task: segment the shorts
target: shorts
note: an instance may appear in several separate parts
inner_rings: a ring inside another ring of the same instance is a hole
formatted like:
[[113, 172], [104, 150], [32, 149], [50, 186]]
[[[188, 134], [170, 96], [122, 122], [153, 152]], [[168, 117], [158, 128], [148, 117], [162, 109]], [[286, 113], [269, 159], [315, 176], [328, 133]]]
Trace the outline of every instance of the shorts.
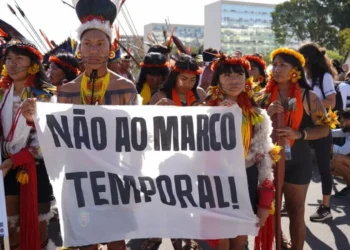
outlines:
[[[37, 166], [37, 178], [38, 186], [37, 184], [38, 190], [38, 203], [45, 203], [54, 201], [54, 199], [53, 190], [51, 185], [49, 179], [44, 162], [43, 160], [38, 160], [37, 162], [36, 160]], [[20, 194], [20, 185], [17, 181], [16, 177], [18, 169], [11, 169], [7, 174], [4, 179], [5, 192], [5, 196], [16, 195], [14, 196], [19, 196]]]
[[310, 146], [308, 141], [300, 140], [296, 140], [292, 148], [291, 147], [292, 160], [285, 160], [285, 178], [284, 180], [286, 183], [298, 185], [307, 185], [310, 183], [312, 176], [312, 158]]

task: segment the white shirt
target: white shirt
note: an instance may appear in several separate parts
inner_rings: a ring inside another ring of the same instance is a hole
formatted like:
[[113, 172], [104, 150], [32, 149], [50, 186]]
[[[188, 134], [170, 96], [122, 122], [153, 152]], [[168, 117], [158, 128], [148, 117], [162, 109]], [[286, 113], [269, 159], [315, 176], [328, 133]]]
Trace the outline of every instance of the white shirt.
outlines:
[[333, 154], [337, 154], [346, 155], [350, 154], [350, 133], [345, 133], [341, 130], [343, 129], [333, 129], [332, 132], [332, 136], [333, 138], [340, 137], [340, 138], [345, 137], [346, 139], [346, 140], [343, 146], [333, 145]]
[[[323, 90], [325, 97], [326, 97], [332, 94], [336, 94], [335, 86], [334, 85], [334, 81], [332, 75], [329, 73], [325, 73], [323, 79]], [[314, 93], [321, 99], [319, 100], [323, 100], [325, 99], [320, 88], [320, 86], [316, 85], [313, 88]], [[307, 79], [308, 84], [312, 87], [312, 83], [311, 79]]]
[[340, 83], [338, 87], [341, 94], [343, 105], [343, 110], [347, 108], [350, 108], [350, 84], [342, 82], [343, 83]]

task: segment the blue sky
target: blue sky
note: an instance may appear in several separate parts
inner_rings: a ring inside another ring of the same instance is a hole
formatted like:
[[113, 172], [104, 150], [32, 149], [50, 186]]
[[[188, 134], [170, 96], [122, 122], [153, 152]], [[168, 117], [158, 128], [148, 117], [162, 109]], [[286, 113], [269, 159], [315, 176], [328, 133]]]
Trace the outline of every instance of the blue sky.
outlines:
[[[126, 0], [126, 6], [130, 14], [139, 35], [143, 35], [143, 26], [148, 23], [157, 22], [165, 23], [165, 18], [169, 17], [171, 23], [202, 25], [204, 24], [204, 6], [218, 0]], [[23, 10], [32, 24], [37, 30], [41, 29], [46, 33], [49, 38], [57, 43], [61, 42], [69, 36], [75, 39], [75, 31], [80, 23], [74, 10], [63, 4], [61, 0], [17, 0], [17, 2]], [[14, 0], [0, 0], [1, 17], [0, 18], [9, 23], [30, 39], [32, 40], [20, 22], [7, 8], [6, 3], [8, 3], [14, 8]], [[118, 18], [126, 32], [130, 34], [130, 31], [121, 13]], [[266, 1], [256, 0], [252, 2], [260, 2], [279, 3], [284, 0], [270, 0]], [[69, 3], [73, 2], [70, 0], [65, 0]], [[240, 0], [242, 1], [249, 2], [249, 0]], [[122, 36], [125, 33], [121, 31]]]

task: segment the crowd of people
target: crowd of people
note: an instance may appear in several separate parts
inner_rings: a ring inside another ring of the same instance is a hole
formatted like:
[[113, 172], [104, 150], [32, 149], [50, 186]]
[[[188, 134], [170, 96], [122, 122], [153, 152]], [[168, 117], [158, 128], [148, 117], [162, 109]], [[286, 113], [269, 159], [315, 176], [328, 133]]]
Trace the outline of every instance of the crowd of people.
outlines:
[[[330, 200], [334, 176], [345, 179], [347, 186], [334, 195], [340, 198], [350, 198], [350, 97], [350, 74], [348, 66], [329, 59], [324, 50], [314, 43], [303, 44], [298, 49], [278, 48], [272, 52], [270, 65], [258, 54], [245, 55], [238, 51], [233, 56], [209, 47], [197, 56], [178, 49], [183, 53], [171, 54], [172, 39], [171, 35], [164, 43], [151, 46], [139, 65], [133, 64], [133, 55], [126, 51], [120, 56], [121, 48], [115, 45], [112, 25], [117, 15], [116, 6], [109, 0], [101, 0], [96, 4], [86, 4], [97, 0], [78, 1], [76, 9], [81, 25], [78, 30], [79, 45], [73, 51], [64, 46], [59, 46], [45, 55], [41, 54], [34, 44], [7, 27], [0, 27], [0, 36], [2, 41], [0, 91], [1, 143], [2, 162], [0, 168], [3, 172], [11, 249], [50, 249], [48, 237], [48, 223], [55, 215], [53, 211], [54, 196], [36, 134], [33, 118], [36, 102], [51, 102], [90, 105], [148, 105], [195, 106], [227, 106], [238, 105], [242, 111], [242, 137], [249, 192], [252, 208], [259, 219], [260, 232], [255, 243], [264, 242], [272, 249], [273, 238], [265, 236], [274, 234], [271, 221], [275, 194], [273, 166], [279, 161], [279, 154], [285, 153], [285, 175], [283, 188], [284, 204], [283, 209], [290, 219], [290, 238], [283, 234], [282, 244], [285, 249], [303, 250], [306, 232], [304, 219], [306, 194], [312, 177], [312, 148], [322, 180], [322, 202], [310, 219], [315, 222], [331, 219]], [[245, 249], [248, 236], [239, 236], [232, 239], [206, 240], [213, 250]], [[125, 249], [125, 240], [89, 246], [65, 246], [73, 249], [94, 250], [106, 244], [109, 250]], [[144, 241], [142, 249], [153, 249], [161, 244], [162, 238], [152, 238]], [[284, 126], [273, 131], [271, 118], [279, 114], [284, 114]], [[185, 249], [199, 249], [196, 240], [184, 239]], [[282, 148], [275, 145], [271, 136], [274, 132], [283, 142]], [[131, 67], [139, 67], [140, 71], [136, 77], [131, 72]], [[174, 245], [183, 239], [171, 239]], [[339, 111], [339, 123], [336, 115], [332, 110]], [[64, 45], [72, 43], [68, 39]]]

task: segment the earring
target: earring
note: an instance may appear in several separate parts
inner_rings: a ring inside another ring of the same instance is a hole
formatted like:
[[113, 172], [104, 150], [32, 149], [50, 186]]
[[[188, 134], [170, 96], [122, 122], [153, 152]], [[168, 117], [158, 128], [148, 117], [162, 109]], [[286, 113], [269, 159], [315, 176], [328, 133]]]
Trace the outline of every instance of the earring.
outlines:
[[39, 72], [39, 65], [35, 63], [31, 65], [28, 69], [28, 73], [32, 75], [34, 75]]
[[5, 77], [8, 76], [8, 71], [7, 73], [6, 65], [3, 65], [3, 68], [1, 72], [1, 76]]
[[82, 59], [81, 52], [79, 51], [76, 52], [76, 56], [78, 59]]
[[109, 59], [111, 59], [115, 58], [116, 55], [114, 51], [110, 51], [109, 55]]
[[300, 78], [301, 80], [301, 72], [295, 69], [292, 69], [289, 73], [289, 80], [293, 83], [297, 83]]

